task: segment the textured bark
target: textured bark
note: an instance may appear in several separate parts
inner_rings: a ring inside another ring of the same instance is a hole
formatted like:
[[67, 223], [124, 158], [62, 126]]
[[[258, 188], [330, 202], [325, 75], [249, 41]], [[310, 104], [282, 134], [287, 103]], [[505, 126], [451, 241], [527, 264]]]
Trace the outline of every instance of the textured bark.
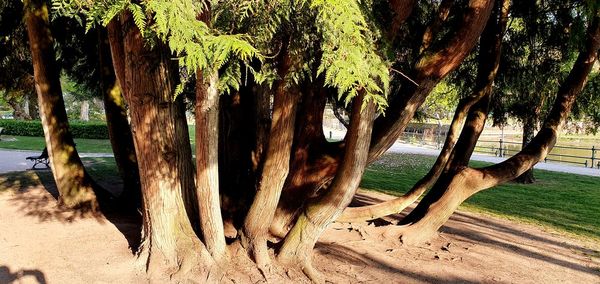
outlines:
[[130, 126], [127, 116], [127, 110], [122, 91], [116, 77], [113, 65], [108, 36], [105, 30], [99, 30], [99, 54], [102, 94], [109, 136], [116, 164], [123, 181], [124, 188], [120, 198], [122, 205], [134, 210], [141, 207], [141, 194], [139, 173], [136, 153]]
[[143, 228], [141, 254], [147, 258], [147, 268], [152, 278], [154, 272], [172, 275], [180, 271], [183, 276], [189, 269], [196, 269], [210, 265], [211, 258], [208, 252], [195, 234], [187, 214], [184, 199], [186, 192], [194, 189], [193, 184], [189, 185], [192, 166], [189, 140], [181, 97], [175, 101], [173, 94], [178, 71], [172, 60], [168, 48], [159, 42], [151, 51], [146, 46], [142, 37], [129, 16], [123, 19], [128, 22], [124, 26], [125, 82], [127, 87], [126, 98], [130, 107], [131, 121], [139, 167], [144, 209], [143, 214]]
[[258, 190], [244, 222], [241, 239], [243, 245], [250, 253], [260, 268], [265, 267], [269, 262], [267, 247], [268, 231], [274, 216], [289, 169], [291, 152], [294, 135], [294, 126], [298, 97], [297, 91], [287, 86], [286, 77], [291, 64], [291, 59], [285, 47], [281, 52], [278, 69], [279, 79], [274, 85], [274, 102], [270, 134], [262, 174], [258, 186]]
[[493, 5], [493, 0], [471, 0], [461, 22], [452, 38], [439, 50], [426, 50], [421, 56], [411, 75], [412, 79], [417, 82], [418, 86], [411, 83], [402, 84], [397, 94], [393, 95], [385, 116], [381, 116], [376, 120], [374, 125], [372, 143], [369, 156], [369, 162], [373, 161], [382, 155], [396, 140], [403, 131], [427, 96], [437, 83], [450, 72], [457, 68], [475, 45], [490, 15]]
[[331, 222], [335, 220], [350, 203], [359, 185], [366, 166], [372, 128], [376, 107], [373, 102], [366, 102], [365, 110], [361, 111], [364, 96], [360, 95], [354, 98], [350, 129], [346, 137], [346, 146], [343, 160], [332, 182], [329, 191], [319, 198], [308, 203], [291, 230], [286, 237], [281, 248], [278, 258], [283, 263], [300, 266], [308, 276], [314, 280], [318, 280], [318, 275], [311, 266], [310, 261], [313, 248], [321, 234]]
[[196, 78], [196, 104], [195, 108], [196, 134], [196, 186], [201, 227], [204, 240], [208, 250], [215, 259], [222, 259], [226, 251], [226, 247], [223, 223], [220, 207], [219, 188], [219, 169], [218, 160], [219, 126], [218, 122], [219, 114], [219, 93], [217, 88], [218, 80], [218, 74], [209, 74], [205, 76], [202, 71], [198, 70]]
[[71, 208], [77, 207], [86, 210], [96, 211], [98, 204], [93, 188], [93, 183], [84, 168], [76, 150], [70, 131], [59, 79], [59, 73], [53, 48], [53, 40], [50, 34], [48, 8], [45, 1], [25, 1], [25, 15], [34, 71], [35, 83], [38, 99], [43, 129], [53, 175], [60, 195], [59, 202], [64, 205]]
[[593, 66], [597, 59], [600, 46], [600, 13], [597, 9], [593, 22], [589, 25], [584, 49], [580, 53], [568, 76], [560, 87], [553, 106], [539, 132], [529, 144], [517, 154], [505, 161], [485, 168], [477, 169], [466, 167], [459, 169], [457, 173], [448, 178], [447, 185], [440, 196], [434, 200], [428, 201], [423, 200], [420, 212], [426, 212], [412, 221], [410, 225], [401, 229], [402, 241], [412, 243], [424, 241], [437, 231], [448, 219], [462, 202], [477, 192], [509, 181], [519, 176], [545, 158], [556, 142], [558, 132], [566, 120], [577, 96], [581, 91]]
[[80, 111], [80, 120], [85, 121], [89, 121], [89, 110], [90, 106], [89, 104], [89, 100], [83, 100], [82, 102], [81, 100]]
[[331, 181], [337, 167], [336, 158], [323, 159], [324, 163], [315, 163], [315, 160], [322, 160], [321, 154], [325, 152], [339, 153], [341, 148], [336, 144], [327, 142], [323, 132], [323, 114], [327, 99], [327, 90], [324, 86], [321, 78], [314, 82], [308, 83], [302, 86], [303, 93], [302, 100], [299, 104], [298, 114], [296, 118], [294, 134], [294, 142], [290, 166], [290, 171], [285, 184], [270, 231], [273, 236], [284, 237], [289, 230], [307, 198], [314, 196], [315, 191]]

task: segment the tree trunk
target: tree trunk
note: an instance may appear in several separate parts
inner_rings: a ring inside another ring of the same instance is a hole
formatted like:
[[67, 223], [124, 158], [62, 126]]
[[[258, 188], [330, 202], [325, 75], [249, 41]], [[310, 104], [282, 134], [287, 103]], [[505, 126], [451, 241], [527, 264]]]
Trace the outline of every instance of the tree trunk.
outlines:
[[[528, 117], [524, 119], [523, 131], [522, 148], [524, 148], [530, 143], [534, 136], [535, 128], [535, 118], [531, 117]], [[533, 167], [515, 179], [515, 182], [526, 184], [530, 184], [535, 182], [535, 176], [534, 178]]]
[[294, 125], [299, 94], [297, 90], [287, 86], [286, 77], [291, 65], [291, 59], [287, 51], [287, 43], [285, 43], [279, 59], [278, 65], [279, 80], [274, 84], [273, 109], [270, 134], [261, 177], [258, 184], [258, 190], [244, 222], [241, 238], [243, 246], [247, 249], [261, 269], [265, 268], [270, 262], [267, 247], [268, 231], [274, 216], [289, 169], [291, 152], [294, 135]]
[[[127, 115], [127, 110], [125, 101], [122, 90], [115, 74], [110, 48], [109, 41], [106, 30], [99, 30], [99, 45], [100, 77], [103, 96], [104, 107], [110, 141], [115, 161], [120, 174], [123, 180], [123, 191], [119, 198], [124, 208], [122, 209], [135, 210], [141, 207], [141, 193], [139, 171], [133, 138]], [[114, 40], [122, 40], [116, 39], [117, 35], [113, 35]], [[113, 60], [125, 60], [122, 58], [120, 59], [116, 58]]]
[[412, 79], [417, 82], [418, 86], [409, 82], [403, 83], [397, 93], [392, 96], [385, 116], [377, 118], [374, 125], [372, 143], [369, 156], [369, 162], [376, 160], [392, 145], [404, 130], [416, 111], [436, 84], [450, 72], [458, 67], [477, 42], [493, 8], [493, 0], [471, 0], [454, 36], [443, 46], [437, 50], [424, 50], [411, 75]]
[[338, 151], [332, 152], [341, 152], [336, 144], [328, 143], [323, 132], [323, 114], [327, 99], [327, 92], [336, 90], [329, 90], [323, 86], [323, 80], [320, 78], [301, 87], [303, 91], [302, 100], [299, 104], [298, 114], [296, 118], [294, 134], [294, 142], [290, 166], [290, 172], [287, 178], [270, 230], [271, 234], [278, 237], [284, 237], [292, 226], [295, 219], [302, 209], [302, 205], [309, 197], [314, 196], [315, 191], [331, 181], [325, 177], [334, 175], [338, 165], [332, 166], [337, 159], [330, 159], [325, 163], [313, 164], [315, 159], [319, 159], [321, 153], [330, 151], [329, 146], [337, 147]]
[[[366, 167], [373, 121], [375, 116], [376, 108], [374, 102], [363, 102], [364, 96], [359, 94], [354, 100], [350, 127], [346, 136], [346, 146], [343, 160], [333, 180], [328, 192], [323, 196], [307, 204], [293, 227], [286, 237], [281, 248], [278, 258], [281, 262], [300, 266], [308, 276], [316, 282], [319, 278], [318, 273], [312, 268], [311, 261], [312, 251], [319, 237], [329, 224], [336, 219], [349, 204], [357, 189]], [[361, 111], [363, 103], [367, 104], [365, 109]]]
[[[439, 197], [432, 200], [423, 200], [416, 209], [406, 217], [411, 223], [403, 222], [410, 225], [400, 229], [402, 242], [412, 243], [424, 241], [437, 231], [448, 219], [462, 202], [474, 194], [480, 191], [514, 179], [532, 167], [538, 162], [544, 159], [556, 143], [557, 135], [567, 118], [577, 96], [583, 88], [590, 72], [598, 57], [598, 50], [600, 46], [600, 10], [596, 10], [593, 21], [588, 28], [586, 42], [567, 78], [561, 85], [553, 106], [540, 130], [531, 142], [517, 154], [505, 161], [498, 164], [479, 169], [464, 167], [455, 174], [448, 177], [447, 184], [442, 190], [437, 191]], [[418, 212], [423, 214], [412, 214], [422, 207]]]
[[221, 217], [219, 190], [219, 159], [218, 155], [219, 137], [219, 95], [217, 87], [218, 83], [218, 74], [209, 74], [205, 77], [202, 71], [198, 70], [196, 78], [196, 104], [195, 108], [196, 134], [196, 167], [197, 171], [196, 182], [197, 194], [200, 220], [203, 237], [208, 250], [215, 259], [220, 260], [224, 257], [226, 251], [226, 247], [222, 216]]
[[193, 191], [193, 181], [190, 177], [192, 170], [191, 152], [183, 105], [180, 98], [174, 100], [174, 89], [178, 72], [171, 59], [171, 55], [167, 47], [158, 42], [152, 50], [148, 49], [139, 31], [132, 21], [131, 16], [127, 15], [124, 20], [124, 40], [126, 97], [130, 109], [131, 121], [139, 167], [144, 209], [143, 214], [143, 228], [141, 254], [147, 261], [146, 266], [152, 278], [155, 272], [170, 275], [180, 272], [183, 277], [189, 269], [199, 269], [211, 265], [212, 259], [204, 246], [196, 236], [189, 219], [184, 197], [189, 190]]
[[89, 101], [87, 100], [83, 100], [82, 102], [81, 100], [80, 111], [80, 120], [85, 121], [89, 121], [89, 106], [90, 108]]
[[52, 37], [50, 33], [48, 9], [45, 1], [35, 0], [27, 0], [25, 4], [26, 25], [30, 44], [32, 61], [34, 68], [35, 84], [38, 98], [43, 129], [53, 175], [60, 195], [59, 202], [67, 207], [95, 211], [99, 207], [93, 188], [93, 183], [85, 170], [76, 150], [70, 131], [59, 79], [59, 72], [54, 54]]

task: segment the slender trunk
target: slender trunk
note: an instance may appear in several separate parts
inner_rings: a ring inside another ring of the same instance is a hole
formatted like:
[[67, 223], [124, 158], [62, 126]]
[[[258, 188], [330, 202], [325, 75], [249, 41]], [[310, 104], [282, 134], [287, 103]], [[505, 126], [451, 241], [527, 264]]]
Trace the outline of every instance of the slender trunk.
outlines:
[[558, 132], [566, 120], [577, 96], [583, 88], [590, 72], [598, 57], [598, 50], [600, 46], [600, 10], [596, 10], [593, 21], [588, 28], [586, 42], [567, 78], [561, 85], [553, 106], [540, 130], [531, 142], [517, 154], [505, 161], [485, 168], [477, 169], [466, 167], [457, 170], [456, 174], [448, 177], [447, 186], [441, 190], [442, 194], [434, 200], [424, 203], [421, 212], [426, 212], [411, 221], [410, 225], [400, 229], [403, 242], [413, 243], [425, 240], [437, 231], [448, 219], [462, 202], [477, 192], [509, 181], [521, 175], [540, 161], [543, 160], [556, 143]]
[[217, 89], [218, 77], [217, 73], [206, 76], [198, 69], [196, 79], [196, 105], [195, 109], [196, 133], [196, 186], [201, 227], [204, 241], [209, 251], [215, 259], [221, 260], [225, 253], [226, 247], [223, 223], [220, 207], [219, 188], [219, 159], [218, 155], [219, 131], [219, 126], [218, 122], [219, 114], [219, 94]]
[[274, 85], [274, 103], [270, 134], [262, 174], [258, 186], [258, 190], [243, 225], [241, 239], [244, 246], [253, 256], [255, 261], [261, 269], [270, 263], [267, 248], [268, 231], [274, 216], [289, 169], [291, 152], [294, 133], [294, 124], [299, 94], [296, 90], [286, 86], [286, 76], [291, 65], [291, 59], [285, 47], [281, 52], [281, 56], [278, 69], [280, 79]]
[[410, 77], [417, 82], [418, 86], [409, 82], [404, 82], [397, 93], [393, 96], [386, 112], [386, 116], [382, 116], [377, 119], [374, 125], [372, 143], [369, 156], [369, 162], [376, 160], [394, 143], [410, 121], [419, 107], [436, 84], [450, 72], [458, 67], [477, 42], [484, 28], [493, 7], [493, 0], [470, 0], [468, 10], [463, 16], [462, 21], [453, 37], [440, 50], [424, 50]]
[[351, 123], [346, 139], [346, 146], [343, 160], [333, 180], [329, 190], [325, 195], [307, 204], [293, 227], [286, 237], [277, 258], [284, 263], [300, 266], [309, 277], [315, 281], [319, 279], [318, 273], [312, 268], [311, 261], [312, 251], [319, 237], [329, 224], [336, 219], [349, 204], [357, 189], [366, 167], [373, 121], [375, 116], [376, 108], [374, 102], [366, 102], [365, 110], [361, 111], [364, 96], [360, 95], [354, 99]]
[[71, 208], [77, 207], [82, 209], [95, 211], [98, 205], [93, 188], [93, 183], [85, 170], [75, 147], [70, 131], [59, 79], [59, 71], [55, 59], [52, 36], [50, 35], [48, 8], [45, 1], [35, 0], [27, 0], [25, 6], [26, 22], [31, 51], [36, 87], [45, 139], [53, 175], [60, 195], [59, 199], [60, 203]]
[[[315, 191], [331, 181], [331, 179], [324, 180], [324, 175], [334, 176], [337, 167], [331, 167], [326, 164], [313, 165], [314, 159], [319, 157], [319, 153], [326, 152], [326, 148], [333, 145], [326, 141], [322, 128], [323, 114], [327, 99], [327, 88], [323, 87], [323, 82], [321, 78], [302, 87], [303, 93], [302, 100], [299, 104], [298, 114], [296, 118], [294, 134], [294, 142], [290, 166], [290, 172], [287, 178], [270, 230], [273, 236], [284, 237], [292, 226], [295, 219], [300, 212], [307, 198], [314, 195]], [[333, 159], [326, 161], [330, 163]]]
[[141, 193], [139, 171], [133, 138], [127, 115], [127, 111], [124, 97], [118, 81], [116, 77], [112, 62], [109, 41], [105, 30], [99, 30], [99, 55], [102, 93], [105, 113], [110, 141], [116, 164], [123, 181], [123, 191], [119, 198], [124, 206], [128, 207], [122, 209], [137, 209], [141, 207]]
[[132, 22], [131, 16], [127, 15], [124, 19], [124, 61], [124, 78], [127, 86], [125, 94], [130, 108], [132, 128], [139, 167], [144, 209], [141, 254], [147, 261], [146, 267], [153, 277], [155, 272], [171, 275], [180, 272], [182, 277], [189, 269], [196, 269], [202, 265], [211, 265], [212, 259], [204, 246], [196, 236], [189, 219], [184, 200], [185, 192], [194, 189], [189, 184], [190, 179], [187, 175], [191, 173], [191, 153], [183, 106], [181, 98], [174, 100], [173, 93], [178, 72], [172, 61], [167, 47], [159, 43], [150, 51], [138, 30]]
[[81, 100], [80, 111], [80, 120], [85, 121], [89, 121], [89, 109], [90, 105], [89, 104], [89, 100], [83, 100], [82, 102]]
[[30, 118], [34, 120], [40, 119], [38, 103], [36, 93], [27, 91], [27, 95], [28, 105], [29, 110], [28, 111]]
[[[531, 117], [528, 117], [524, 119], [523, 131], [522, 148], [525, 148], [532, 140], [534, 136], [535, 128], [535, 118]], [[533, 167], [515, 179], [515, 182], [526, 184], [530, 184], [535, 182], [535, 176], [534, 178]]]
[[436, 182], [445, 167], [458, 140], [460, 128], [471, 106], [481, 99], [480, 95], [485, 95], [481, 92], [469, 97], [461, 100], [456, 110], [445, 140], [444, 145], [434, 164], [425, 176], [418, 181], [407, 193], [400, 197], [388, 201], [373, 205], [349, 208], [347, 208], [341, 216], [335, 221], [344, 222], [358, 222], [375, 219], [394, 214], [400, 213], [407, 207], [416, 201], [430, 186]]

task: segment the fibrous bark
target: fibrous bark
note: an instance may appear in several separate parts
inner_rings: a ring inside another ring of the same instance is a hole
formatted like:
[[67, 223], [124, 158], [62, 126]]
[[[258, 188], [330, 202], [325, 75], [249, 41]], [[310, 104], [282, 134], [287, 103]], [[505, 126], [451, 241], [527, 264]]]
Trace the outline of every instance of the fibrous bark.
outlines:
[[[124, 77], [127, 91], [125, 93], [131, 115], [131, 123], [139, 165], [143, 202], [143, 225], [141, 254], [147, 258], [147, 268], [152, 276], [156, 272], [172, 275], [178, 272], [186, 272], [191, 269], [200, 269], [211, 265], [212, 259], [204, 246], [196, 236], [186, 209], [184, 198], [189, 191], [194, 191], [192, 170], [191, 151], [181, 95], [175, 100], [174, 92], [178, 71], [170, 57], [170, 53], [167, 47], [160, 42], [151, 50], [145, 45], [144, 40], [139, 31], [132, 23], [131, 16], [126, 16], [123, 33], [124, 61]], [[197, 202], [195, 198], [187, 202]]]
[[258, 184], [258, 190], [244, 222], [242, 230], [242, 244], [253, 256], [259, 267], [265, 267], [269, 262], [267, 247], [268, 231], [280, 198], [281, 194], [289, 169], [290, 158], [294, 133], [294, 125], [299, 93], [289, 86], [285, 79], [291, 65], [291, 59], [285, 46], [281, 52], [278, 67], [279, 79], [274, 85], [273, 111], [270, 134], [261, 177]]
[[361, 111], [364, 96], [359, 95], [354, 100], [350, 127], [346, 136], [346, 146], [343, 160], [337, 172], [327, 193], [321, 197], [307, 204], [283, 242], [278, 258], [281, 262], [300, 266], [308, 276], [314, 280], [318, 279], [317, 273], [313, 269], [310, 263], [312, 251], [319, 237], [329, 224], [336, 219], [349, 204], [357, 189], [367, 164], [368, 146], [369, 148], [373, 121], [375, 116], [376, 106], [372, 101], [366, 102], [365, 108]]
[[27, 0], [25, 4], [26, 23], [34, 69], [35, 84], [38, 97], [41, 118], [52, 171], [60, 195], [59, 200], [61, 204], [71, 208], [76, 207], [87, 210], [96, 211], [98, 204], [92, 182], [81, 162], [71, 135], [60, 84], [59, 76], [59, 70], [57, 65], [53, 48], [53, 40], [50, 32], [48, 8], [45, 1], [35, 0]]
[[219, 192], [219, 168], [218, 145], [219, 139], [218, 135], [219, 125], [219, 93], [217, 88], [218, 80], [218, 74], [205, 74], [198, 69], [196, 81], [196, 106], [195, 110], [196, 132], [196, 186], [200, 220], [203, 237], [208, 250], [215, 259], [222, 259], [226, 251], [226, 247], [222, 216], [221, 216]]

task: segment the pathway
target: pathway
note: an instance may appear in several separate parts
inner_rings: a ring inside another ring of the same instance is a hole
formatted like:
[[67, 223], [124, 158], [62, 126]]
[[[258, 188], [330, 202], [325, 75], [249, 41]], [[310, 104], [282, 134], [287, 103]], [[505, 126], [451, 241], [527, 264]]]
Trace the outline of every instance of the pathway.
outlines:
[[[14, 150], [0, 149], [0, 173], [3, 173], [15, 171], [24, 171], [32, 168], [33, 162], [26, 160], [26, 157], [33, 156], [39, 156], [41, 153], [41, 151], [30, 151]], [[89, 157], [112, 157], [112, 154], [106, 153], [80, 153], [80, 157], [84, 158]], [[44, 167], [42, 164], [37, 166], [43, 169]]]

